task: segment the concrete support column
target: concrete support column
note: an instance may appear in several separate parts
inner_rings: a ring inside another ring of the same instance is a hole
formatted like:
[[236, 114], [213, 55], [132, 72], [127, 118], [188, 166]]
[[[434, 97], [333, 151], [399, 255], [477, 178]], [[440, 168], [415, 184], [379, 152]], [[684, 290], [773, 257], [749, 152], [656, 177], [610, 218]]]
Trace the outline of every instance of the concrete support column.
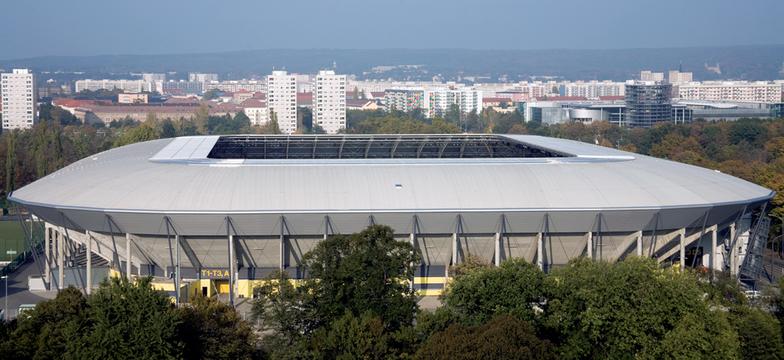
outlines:
[[716, 226], [714, 226], [711, 231], [711, 237], [710, 254], [709, 258], [710, 264], [711, 278], [715, 277], [715, 273], [718, 266], [716, 253], [717, 247], [717, 239], [718, 233], [717, 235], [718, 230]]
[[544, 270], [544, 266], [543, 249], [544, 249], [543, 242], [543, 233], [539, 232], [538, 234], [537, 232], [537, 251], [536, 255], [537, 259], [537, 266], [538, 266], [540, 270]]
[[453, 265], [457, 265], [458, 259], [458, 233], [453, 233], [452, 240], [452, 247], [451, 264]]
[[51, 287], [51, 247], [50, 249], [51, 243], [51, 228], [45, 225], [44, 240], [44, 260], [45, 271], [44, 276], [46, 284], [49, 287], [48, 290], [52, 290]]
[[228, 235], [229, 269], [229, 302], [232, 307], [234, 306], [235, 282], [236, 284], [235, 277], [236, 279], [237, 267], [234, 242], [234, 235]]
[[590, 231], [586, 233], [586, 242], [587, 256], [588, 258], [593, 260], [593, 240], [592, 231], [591, 233]]
[[180, 236], [175, 234], [175, 263], [174, 268], [175, 274], [175, 304], [179, 307], [180, 297], [181, 268], [180, 259]]
[[65, 252], [63, 235], [58, 231], [56, 232], [57, 250], [58, 253], [57, 258], [59, 271], [58, 278], [58, 288], [63, 290], [64, 286], [64, 260]]
[[131, 254], [131, 234], [127, 233], [126, 234], [126, 277], [129, 281], [131, 278], [131, 271], [132, 267]]
[[284, 218], [281, 217], [280, 233], [279, 242], [279, 268], [282, 272], [286, 266], [285, 260], [286, 262], [286, 240], [284, 234], [285, 225], [284, 222]]
[[685, 251], [686, 241], [685, 236], [686, 238], [685, 228], [684, 230], [683, 228], [679, 230], [679, 255], [680, 271], [684, 271], [685, 269], [686, 262], [685, 261]]
[[92, 246], [93, 239], [92, 235], [89, 230], [86, 233], [87, 242], [86, 259], [86, 293], [89, 295], [92, 291]]
[[738, 271], [737, 257], [738, 253], [737, 251], [736, 236], [736, 224], [730, 224], [730, 258], [729, 262], [730, 266], [730, 274], [737, 277]]
[[494, 260], [494, 264], [497, 268], [498, 267], [500, 266], [501, 258], [500, 260], [501, 252], [501, 243], [502, 233], [498, 231], [495, 235], [495, 239]]
[[[410, 244], [412, 247], [412, 249], [415, 249], [416, 245], [416, 236], [413, 228], [412, 231], [409, 236], [409, 240]], [[410, 289], [414, 289], [414, 279], [417, 275], [418, 273], [418, 269], [415, 269], [415, 272], [410, 280]], [[410, 265], [413, 267], [415, 264], [412, 262]]]
[[643, 239], [643, 232], [639, 230], [636, 234], [636, 253], [638, 257], [642, 257]]

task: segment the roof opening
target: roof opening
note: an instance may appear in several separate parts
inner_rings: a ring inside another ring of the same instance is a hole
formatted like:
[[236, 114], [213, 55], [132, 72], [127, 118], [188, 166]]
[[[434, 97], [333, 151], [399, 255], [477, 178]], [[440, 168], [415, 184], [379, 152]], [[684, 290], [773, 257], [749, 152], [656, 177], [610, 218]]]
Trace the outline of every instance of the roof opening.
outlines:
[[494, 135], [387, 135], [287, 136], [240, 135], [236, 136], [221, 136], [212, 148], [207, 157], [213, 159], [394, 159], [434, 159], [479, 158], [533, 158], [566, 157], [571, 155], [537, 147], [502, 136]]

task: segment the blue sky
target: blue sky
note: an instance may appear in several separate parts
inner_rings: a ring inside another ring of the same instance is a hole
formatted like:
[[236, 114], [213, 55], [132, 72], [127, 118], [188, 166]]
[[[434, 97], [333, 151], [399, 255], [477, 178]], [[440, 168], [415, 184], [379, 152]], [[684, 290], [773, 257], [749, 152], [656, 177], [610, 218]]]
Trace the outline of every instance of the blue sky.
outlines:
[[257, 0], [3, 0], [0, 10], [0, 59], [51, 55], [141, 54], [208, 52], [231, 50], [285, 48], [303, 49], [312, 48], [459, 48], [482, 49], [615, 48], [784, 44], [784, 0], [488, 0], [291, 0], [279, 1]]

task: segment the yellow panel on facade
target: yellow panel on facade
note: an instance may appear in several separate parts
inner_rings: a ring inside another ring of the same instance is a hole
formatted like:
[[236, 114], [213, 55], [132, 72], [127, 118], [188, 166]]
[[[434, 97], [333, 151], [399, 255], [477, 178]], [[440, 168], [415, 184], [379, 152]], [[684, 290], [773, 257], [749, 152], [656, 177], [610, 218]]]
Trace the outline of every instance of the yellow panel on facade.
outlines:
[[229, 294], [230, 290], [230, 286], [228, 281], [215, 281], [216, 285], [219, 294]]

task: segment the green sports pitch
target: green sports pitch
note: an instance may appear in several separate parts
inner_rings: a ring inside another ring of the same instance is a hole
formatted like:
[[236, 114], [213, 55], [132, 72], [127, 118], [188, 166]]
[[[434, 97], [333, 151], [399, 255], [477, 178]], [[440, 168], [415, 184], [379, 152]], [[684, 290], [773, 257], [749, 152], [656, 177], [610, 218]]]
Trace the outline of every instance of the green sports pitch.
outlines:
[[19, 222], [17, 221], [0, 221], [0, 261], [11, 261], [25, 250], [26, 246], [25, 247], [24, 233]]

